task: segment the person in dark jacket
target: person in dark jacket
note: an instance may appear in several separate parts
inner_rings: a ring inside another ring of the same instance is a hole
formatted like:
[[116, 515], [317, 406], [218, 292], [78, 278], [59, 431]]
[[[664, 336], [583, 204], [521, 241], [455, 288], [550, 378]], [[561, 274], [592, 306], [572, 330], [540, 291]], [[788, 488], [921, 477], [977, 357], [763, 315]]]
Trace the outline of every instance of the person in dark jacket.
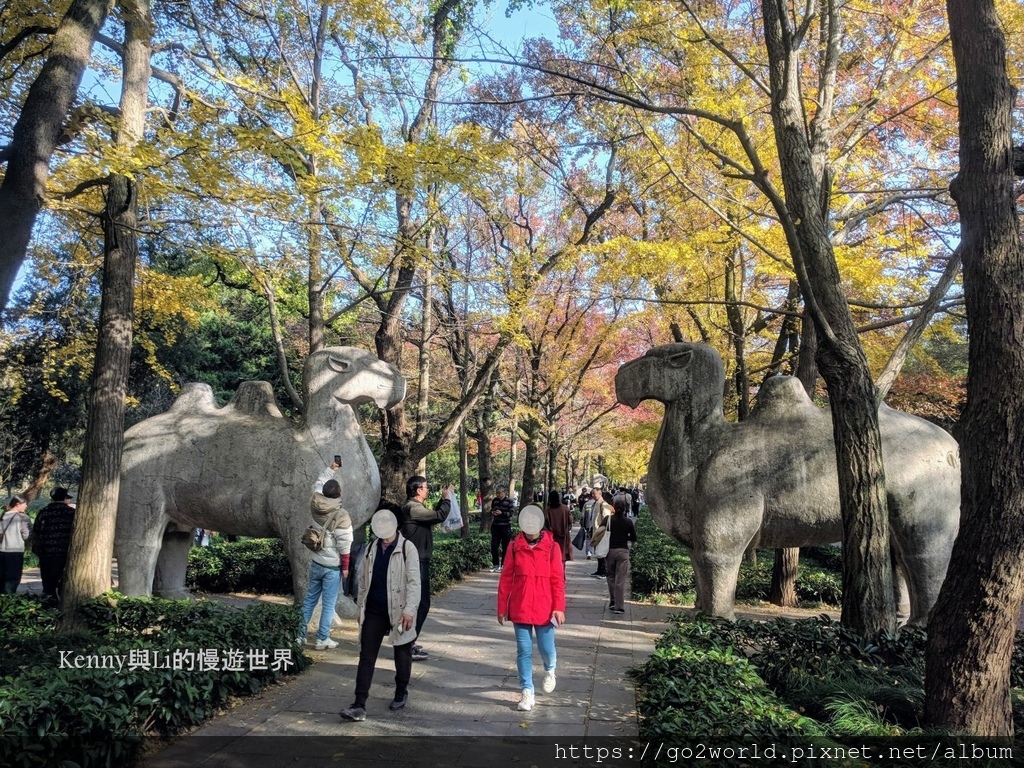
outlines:
[[[407, 499], [398, 518], [399, 530], [417, 549], [419, 560], [421, 590], [416, 619], [416, 634], [418, 640], [430, 607], [430, 591], [431, 561], [433, 541], [433, 527], [443, 522], [450, 515], [451, 507], [452, 488], [447, 487], [442, 490], [442, 498], [432, 511], [424, 505], [430, 490], [425, 477], [417, 475], [408, 479], [406, 483]], [[428, 653], [417, 643], [412, 646], [412, 661], [423, 661], [428, 659]]]
[[506, 555], [507, 549], [512, 537], [511, 526], [514, 507], [504, 488], [500, 486], [496, 491], [496, 495], [491, 504], [491, 553], [492, 563], [491, 572], [500, 572]]
[[614, 497], [612, 505], [614, 511], [609, 520], [607, 534], [610, 538], [608, 554], [606, 558], [607, 580], [610, 598], [609, 607], [612, 613], [621, 614], [625, 612], [625, 590], [630, 568], [629, 545], [637, 540], [633, 521], [627, 514], [629, 500], [626, 495], [621, 494]]
[[541, 689], [546, 693], [554, 691], [556, 683], [555, 671], [557, 659], [555, 647], [555, 628], [565, 623], [565, 596], [564, 567], [560, 549], [549, 532], [542, 530], [544, 520], [543, 511], [532, 505], [524, 508], [519, 517], [520, 534], [514, 539], [508, 551], [506, 563], [499, 580], [497, 602], [497, 618], [500, 625], [510, 619], [514, 625], [517, 648], [517, 667], [521, 695], [517, 711], [532, 711], [535, 699], [533, 679], [533, 635], [535, 635], [545, 671]]
[[51, 503], [42, 509], [37, 515], [33, 532], [32, 548], [39, 560], [40, 573], [44, 596], [59, 597], [63, 584], [63, 578], [72, 537], [76, 509], [70, 494], [65, 487], [56, 487], [50, 492]]
[[565, 562], [573, 559], [572, 550], [573, 550], [571, 532], [573, 521], [572, 514], [568, 507], [562, 502], [557, 491], [551, 490], [548, 496], [547, 505], [543, 512], [545, 521], [545, 529], [550, 531], [557, 545], [561, 548], [563, 560]]

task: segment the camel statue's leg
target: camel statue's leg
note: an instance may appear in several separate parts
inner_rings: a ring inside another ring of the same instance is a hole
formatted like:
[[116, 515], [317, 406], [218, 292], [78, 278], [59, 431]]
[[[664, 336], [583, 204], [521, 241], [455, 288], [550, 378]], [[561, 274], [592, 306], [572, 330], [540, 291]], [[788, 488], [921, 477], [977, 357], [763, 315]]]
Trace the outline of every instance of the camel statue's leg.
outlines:
[[695, 546], [691, 556], [697, 589], [697, 609], [732, 620], [735, 616], [734, 603], [739, 570], [745, 552], [759, 530], [763, 516], [763, 499], [755, 495], [738, 504], [736, 499], [723, 499], [718, 508], [709, 508], [703, 519], [694, 521], [693, 533]]
[[181, 530], [172, 522], [165, 530], [153, 580], [153, 594], [169, 599], [187, 599], [192, 597], [186, 587], [186, 578], [188, 555], [193, 540], [192, 529]]
[[908, 507], [908, 503], [889, 494], [888, 501], [890, 513], [892, 546], [897, 560], [905, 578], [910, 602], [909, 626], [925, 626], [930, 612], [937, 599], [946, 571], [957, 529], [953, 526], [923, 525], [912, 525], [901, 521], [926, 519], [919, 509], [916, 513]]
[[163, 514], [152, 516], [132, 515], [132, 511], [122, 509], [118, 515], [116, 530], [114, 551], [118, 568], [118, 591], [129, 596], [150, 596], [162, 541], [163, 532], [168, 521]]
[[282, 521], [280, 533], [285, 552], [288, 558], [292, 573], [293, 589], [295, 604], [301, 605], [305, 597], [311, 558], [311, 554], [301, 542], [301, 537], [311, 519], [302, 518], [296, 521]]
[[897, 550], [897, 546], [893, 545], [891, 549], [891, 554], [893, 581], [893, 594], [897, 612], [898, 623], [902, 624], [909, 620], [911, 605], [908, 583], [904, 568]]
[[910, 616], [907, 623], [910, 626], [925, 626], [930, 612], [938, 598], [939, 590], [944, 579], [951, 549], [952, 540], [947, 547], [943, 542], [929, 546], [913, 542], [907, 543], [899, 541], [897, 555], [906, 578], [910, 602]]
[[697, 587], [697, 595], [696, 608], [712, 615], [730, 619], [735, 619], [734, 603], [739, 570], [743, 555], [743, 548], [737, 551], [712, 553], [695, 549], [692, 559]]

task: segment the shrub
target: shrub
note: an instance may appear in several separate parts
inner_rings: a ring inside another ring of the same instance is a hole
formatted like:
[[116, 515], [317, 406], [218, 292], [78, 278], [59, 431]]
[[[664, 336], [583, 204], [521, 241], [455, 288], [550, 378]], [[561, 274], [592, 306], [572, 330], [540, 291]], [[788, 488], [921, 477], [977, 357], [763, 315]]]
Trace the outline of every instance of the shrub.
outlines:
[[[853, 747], [862, 738], [920, 737], [926, 636], [922, 630], [908, 628], [869, 641], [826, 617], [797, 621], [781, 619], [770, 622], [729, 621], [701, 614], [671, 616], [669, 629], [658, 639], [652, 659], [631, 673], [637, 682], [642, 737], [668, 740], [677, 732], [677, 744], [713, 740], [735, 744], [744, 739], [765, 739], [794, 744], [803, 739], [825, 737]], [[1012, 699], [1015, 728], [1024, 727], [1024, 695], [1015, 682]], [[1020, 680], [1024, 662], [1024, 640], [1017, 638], [1014, 651], [1012, 680]]]
[[667, 744], [715, 744], [734, 745], [753, 742], [765, 744], [802, 737], [820, 736], [822, 732], [815, 722], [802, 716], [784, 704], [765, 684], [749, 661], [729, 647], [705, 649], [693, 646], [661, 643], [646, 664], [630, 672], [638, 686], [638, 707], [641, 718], [640, 738]]
[[451, 584], [462, 579], [464, 575], [488, 567], [490, 563], [489, 548], [489, 538], [482, 532], [477, 531], [464, 539], [456, 533], [448, 534], [435, 534], [431, 563], [431, 594], [436, 594]]
[[218, 593], [242, 592], [246, 593], [290, 595], [293, 591], [291, 568], [281, 540], [276, 538], [258, 539], [247, 539], [235, 542], [221, 541], [217, 538], [209, 547], [194, 547], [190, 550], [186, 581], [188, 589], [199, 592]]
[[[80, 767], [128, 763], [144, 735], [151, 732], [173, 732], [206, 719], [231, 696], [248, 695], [284, 675], [298, 672], [310, 663], [295, 641], [295, 630], [300, 621], [296, 607], [260, 604], [240, 610], [220, 603], [124, 598], [112, 592], [84, 606], [85, 632], [58, 636], [53, 630], [53, 612], [20, 595], [0, 599], [0, 616], [15, 619], [6, 633], [0, 633], [0, 660], [4, 675], [0, 688], [0, 765], [48, 766], [71, 760]], [[118, 660], [114, 668], [92, 668], [69, 665], [77, 656]], [[278, 654], [289, 654], [292, 666], [284, 666], [276, 661]]]
[[643, 514], [636, 519], [637, 541], [630, 551], [632, 595], [640, 600], [655, 594], [676, 593], [682, 600], [694, 593], [693, 572], [689, 557], [684, 548], [659, 529], [648, 514]]
[[[186, 582], [188, 588], [196, 592], [219, 593], [245, 592], [249, 593], [290, 595], [293, 591], [291, 569], [281, 541], [277, 539], [249, 539], [238, 542], [217, 541], [208, 547], [194, 547], [190, 550]], [[437, 593], [469, 573], [489, 566], [489, 540], [484, 533], [475, 532], [465, 540], [457, 533], [445, 534], [436, 531], [432, 556], [431, 593]]]
[[[692, 602], [695, 595], [695, 585], [692, 566], [686, 549], [659, 529], [649, 515], [641, 515], [636, 521], [638, 541], [631, 551], [631, 579], [633, 596], [638, 599], [645, 599], [657, 594], [671, 594], [681, 603]], [[836, 563], [841, 569], [841, 552], [837, 558], [829, 553], [830, 547], [819, 547], [807, 558], [802, 557], [796, 587], [797, 596], [800, 601], [817, 604], [837, 605], [841, 603], [841, 571], [831, 569]], [[774, 554], [771, 550], [760, 550], [755, 563], [745, 559], [741, 565], [737, 581], [736, 598], [741, 601], [767, 601], [769, 597]], [[819, 565], [823, 560], [828, 566]]]

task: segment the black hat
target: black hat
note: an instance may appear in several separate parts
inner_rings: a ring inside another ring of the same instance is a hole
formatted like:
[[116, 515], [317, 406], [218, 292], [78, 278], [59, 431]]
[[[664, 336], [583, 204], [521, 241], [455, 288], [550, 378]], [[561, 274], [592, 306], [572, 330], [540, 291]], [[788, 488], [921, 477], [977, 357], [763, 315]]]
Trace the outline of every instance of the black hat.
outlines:
[[70, 500], [71, 496], [67, 488], [61, 487], [58, 486], [51, 491], [50, 498], [54, 501], [63, 501]]

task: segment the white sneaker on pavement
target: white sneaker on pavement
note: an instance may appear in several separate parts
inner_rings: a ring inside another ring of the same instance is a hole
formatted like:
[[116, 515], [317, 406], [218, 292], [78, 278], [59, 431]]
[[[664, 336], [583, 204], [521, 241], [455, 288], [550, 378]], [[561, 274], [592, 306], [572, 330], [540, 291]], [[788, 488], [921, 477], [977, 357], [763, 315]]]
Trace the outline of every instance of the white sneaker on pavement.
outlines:
[[527, 689], [523, 688], [521, 693], [521, 697], [517, 707], [517, 711], [531, 711], [534, 705], [534, 693], [532, 689]]
[[556, 686], [556, 679], [555, 672], [553, 669], [545, 672], [542, 684], [542, 690], [546, 693], [550, 693], [554, 691]]
[[315, 644], [315, 650], [323, 650], [336, 648], [338, 645], [338, 643], [329, 637], [322, 640], [317, 640]]

